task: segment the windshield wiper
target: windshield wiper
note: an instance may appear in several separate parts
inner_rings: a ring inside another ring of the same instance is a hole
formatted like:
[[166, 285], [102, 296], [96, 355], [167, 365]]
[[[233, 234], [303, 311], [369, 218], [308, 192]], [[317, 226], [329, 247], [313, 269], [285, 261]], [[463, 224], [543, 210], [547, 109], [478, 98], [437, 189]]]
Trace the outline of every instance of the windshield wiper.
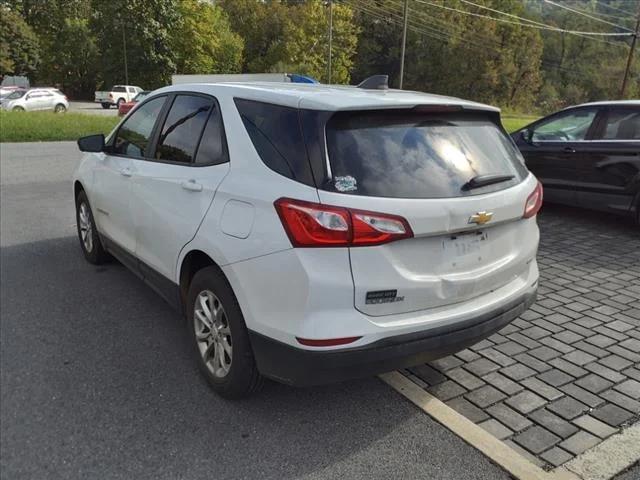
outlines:
[[474, 177], [462, 186], [460, 190], [469, 190], [482, 187], [493, 184], [508, 181], [513, 179], [515, 175], [495, 174], [489, 174], [485, 175], [479, 175]]

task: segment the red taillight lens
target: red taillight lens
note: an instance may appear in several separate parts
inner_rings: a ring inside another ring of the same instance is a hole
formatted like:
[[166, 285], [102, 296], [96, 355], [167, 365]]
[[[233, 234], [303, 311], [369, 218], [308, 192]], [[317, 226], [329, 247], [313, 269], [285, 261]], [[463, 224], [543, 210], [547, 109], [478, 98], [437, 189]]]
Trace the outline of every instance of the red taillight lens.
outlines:
[[285, 229], [294, 247], [341, 246], [345, 246], [349, 244], [351, 237], [351, 222], [348, 210], [344, 208], [319, 205], [314, 203], [281, 198], [274, 203]]
[[377, 245], [405, 238], [409, 238], [413, 236], [411, 229], [407, 222], [404, 218], [392, 215], [375, 213], [356, 210], [352, 210], [351, 215], [353, 227], [353, 246]]
[[404, 218], [392, 215], [350, 209], [285, 198], [280, 198], [274, 203], [283, 225], [294, 247], [327, 247], [366, 246], [377, 245], [414, 236], [408, 223]]
[[543, 199], [543, 190], [542, 185], [539, 181], [533, 192], [529, 195], [525, 204], [523, 218], [528, 218], [532, 217], [537, 214], [540, 209], [542, 205]]

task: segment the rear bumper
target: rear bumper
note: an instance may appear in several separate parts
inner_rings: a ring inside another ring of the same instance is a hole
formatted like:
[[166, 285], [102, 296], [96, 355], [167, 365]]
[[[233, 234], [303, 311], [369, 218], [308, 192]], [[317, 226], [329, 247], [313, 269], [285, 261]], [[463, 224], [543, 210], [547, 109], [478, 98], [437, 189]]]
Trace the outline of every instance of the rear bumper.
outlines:
[[259, 370], [264, 375], [285, 384], [300, 386], [318, 385], [373, 375], [401, 368], [413, 366], [450, 355], [478, 342], [501, 329], [525, 311], [535, 302], [537, 287], [515, 300], [495, 310], [474, 318], [470, 318], [432, 329], [399, 336], [385, 338], [363, 347], [328, 351], [306, 350], [294, 347], [252, 331], [249, 332], [252, 346]]

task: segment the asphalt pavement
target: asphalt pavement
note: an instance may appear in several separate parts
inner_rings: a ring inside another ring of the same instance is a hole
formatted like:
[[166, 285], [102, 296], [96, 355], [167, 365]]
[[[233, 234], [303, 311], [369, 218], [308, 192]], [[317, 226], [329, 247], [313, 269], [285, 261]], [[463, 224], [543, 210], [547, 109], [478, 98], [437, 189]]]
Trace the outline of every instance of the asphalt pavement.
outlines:
[[417, 479], [507, 479], [505, 472], [375, 378], [310, 389], [296, 389], [269, 382], [259, 395], [237, 403], [218, 398], [200, 377], [188, 347], [186, 330], [181, 318], [152, 291], [117, 262], [96, 268], [83, 260], [76, 236], [71, 175], [80, 157], [74, 142], [0, 145], [0, 466], [2, 479], [87, 479], [179, 479], [390, 478]]
[[84, 101], [69, 101], [69, 111], [73, 112], [82, 113], [93, 115], [117, 116], [118, 110], [114, 105], [108, 109], [103, 109], [101, 104], [92, 102]]

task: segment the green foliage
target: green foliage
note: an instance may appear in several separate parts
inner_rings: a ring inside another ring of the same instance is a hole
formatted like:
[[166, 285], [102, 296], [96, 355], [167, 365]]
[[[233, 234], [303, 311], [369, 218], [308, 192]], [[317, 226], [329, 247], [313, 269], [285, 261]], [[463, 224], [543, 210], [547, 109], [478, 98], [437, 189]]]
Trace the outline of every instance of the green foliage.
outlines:
[[146, 89], [153, 89], [169, 84], [171, 75], [175, 70], [175, 54], [172, 50], [170, 32], [179, 19], [177, 0], [92, 0], [93, 11], [92, 26], [101, 55], [100, 61], [102, 86], [108, 89], [111, 85], [125, 83], [125, 44], [128, 69], [128, 83], [141, 86]]
[[[95, 88], [125, 82], [125, 41], [130, 83], [151, 89], [168, 84], [172, 73], [296, 72], [310, 75], [324, 82], [328, 81], [328, 47], [329, 1], [319, 0], [0, 0], [3, 10], [0, 49], [1, 73], [28, 73], [33, 83], [56, 85], [74, 97], [91, 97]], [[514, 22], [503, 23], [411, 0], [405, 60], [404, 88], [462, 97], [502, 106], [510, 111], [550, 111], [585, 101], [618, 98], [631, 37], [585, 37], [523, 27], [514, 15], [570, 30], [618, 32], [635, 27], [634, 9], [639, 3], [622, 0], [586, 0], [561, 3], [623, 26], [618, 28], [538, 0], [474, 0], [475, 6], [456, 0], [436, 4]], [[402, 0], [333, 0], [332, 83], [356, 83], [373, 74], [389, 74], [391, 86], [398, 86], [402, 27]], [[640, 98], [640, 46], [633, 63], [626, 93], [627, 98]], [[507, 17], [482, 9], [479, 4], [514, 16]]]
[[1, 110], [0, 115], [0, 142], [21, 142], [44, 141], [75, 140], [83, 136], [100, 133], [108, 134], [120, 119], [116, 117], [99, 115], [90, 115], [75, 113], [56, 114], [52, 112], [14, 112]]
[[34, 32], [17, 12], [4, 5], [0, 5], [0, 77], [7, 75], [21, 75], [30, 76], [34, 74], [38, 67], [40, 59], [40, 50], [38, 40]]
[[48, 40], [45, 46], [46, 55], [43, 60], [40, 80], [52, 85], [59, 85], [62, 90], [73, 98], [82, 97], [88, 97], [92, 95], [95, 87], [98, 71], [98, 49], [93, 35], [90, 29], [88, 20], [82, 19], [67, 18], [63, 22], [54, 40]]
[[242, 65], [242, 55], [244, 44], [242, 37], [232, 31], [226, 14], [218, 6], [194, 0], [179, 0], [179, 20], [173, 27], [171, 31], [171, 38], [172, 50], [176, 59], [176, 72], [183, 74], [193, 74], [240, 73]]
[[[326, 81], [328, 76], [328, 39], [329, 15], [328, 6], [320, 0], [309, 0], [305, 2], [293, 2], [289, 3], [276, 1], [256, 2], [252, 0], [222, 0], [217, 3], [228, 13], [233, 30], [239, 33], [245, 40], [243, 71], [252, 72], [264, 72], [287, 71], [310, 75], [320, 80]], [[333, 2], [332, 83], [349, 83], [357, 42], [358, 28], [353, 19], [353, 12], [350, 7]]]

